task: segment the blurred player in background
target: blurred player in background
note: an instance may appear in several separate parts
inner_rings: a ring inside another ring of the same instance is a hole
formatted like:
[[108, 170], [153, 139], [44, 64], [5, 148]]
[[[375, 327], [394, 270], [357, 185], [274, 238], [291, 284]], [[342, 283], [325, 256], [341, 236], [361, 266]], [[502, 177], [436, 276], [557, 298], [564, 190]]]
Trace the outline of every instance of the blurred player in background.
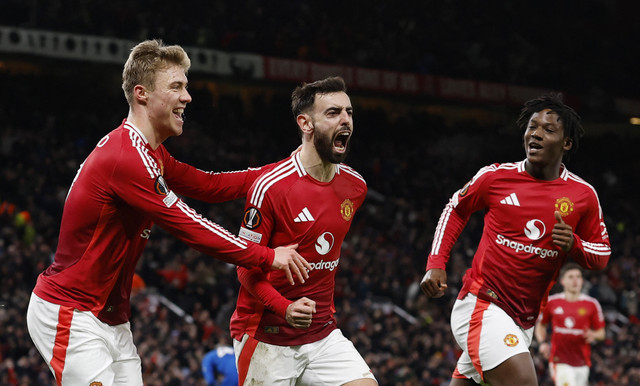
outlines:
[[168, 137], [182, 134], [184, 109], [192, 99], [187, 90], [187, 72], [191, 61], [180, 46], [164, 46], [160, 41], [148, 40], [134, 47], [124, 67], [122, 87], [130, 107], [128, 116], [119, 127], [103, 137], [79, 169], [66, 198], [54, 262], [39, 276], [29, 304], [27, 316], [28, 330], [35, 345], [49, 366], [59, 385], [142, 385], [141, 361], [133, 341], [130, 326], [130, 296], [135, 267], [155, 223], [193, 248], [227, 262], [249, 267], [259, 266], [266, 270], [281, 269], [292, 285], [294, 275], [303, 282], [309, 265], [290, 247], [275, 250], [239, 239], [218, 225], [204, 218], [184, 203], [178, 194], [208, 202], [218, 202], [243, 197], [261, 170], [247, 170], [235, 173], [205, 172], [175, 160], [162, 144]]
[[366, 183], [358, 173], [342, 162], [346, 156], [353, 129], [352, 106], [342, 78], [333, 77], [297, 87], [292, 94], [292, 110], [302, 138], [302, 150], [277, 164], [257, 179], [247, 195], [246, 209], [239, 236], [265, 246], [299, 244], [298, 250], [313, 267], [304, 285], [291, 286], [282, 274], [258, 268], [248, 269], [241, 266], [237, 271], [241, 284], [236, 309], [232, 317], [230, 327], [236, 353], [240, 384], [289, 385], [377, 385], [376, 380], [362, 357], [336, 326], [334, 298], [335, 278], [340, 258], [342, 244], [357, 210], [363, 203], [367, 190]]
[[484, 167], [461, 189], [455, 193], [444, 209], [438, 223], [421, 288], [428, 297], [441, 297], [447, 287], [446, 265], [452, 248], [472, 213], [481, 210], [485, 212], [483, 233], [470, 269], [466, 273], [451, 315], [451, 326], [455, 339], [463, 350], [453, 375], [451, 386], [476, 384], [483, 381], [493, 386], [512, 385], [537, 385], [536, 373], [529, 349], [537, 317], [561, 266], [569, 257], [588, 269], [599, 270], [605, 268], [611, 253], [609, 240], [597, 194], [593, 187], [564, 167], [563, 157], [575, 151], [584, 132], [579, 116], [554, 93], [525, 102], [517, 123], [523, 131], [523, 141], [526, 159], [520, 162], [495, 164]]
[[[582, 289], [584, 281], [581, 267], [574, 263], [568, 263], [560, 270], [559, 281], [563, 288], [563, 292], [549, 296], [548, 303], [539, 317], [535, 330], [535, 336], [539, 344], [539, 351], [550, 363], [550, 372], [556, 386], [586, 386], [589, 382], [589, 369], [591, 365], [591, 344], [605, 339], [605, 321], [601, 306], [595, 298], [582, 293]], [[550, 346], [547, 340], [547, 328], [550, 323], [552, 333]]]
[[221, 342], [218, 347], [212, 350], [205, 355], [202, 360], [202, 370], [203, 376], [206, 382], [207, 386], [238, 386], [238, 374], [235, 361], [235, 356], [233, 348], [227, 344], [229, 342]]

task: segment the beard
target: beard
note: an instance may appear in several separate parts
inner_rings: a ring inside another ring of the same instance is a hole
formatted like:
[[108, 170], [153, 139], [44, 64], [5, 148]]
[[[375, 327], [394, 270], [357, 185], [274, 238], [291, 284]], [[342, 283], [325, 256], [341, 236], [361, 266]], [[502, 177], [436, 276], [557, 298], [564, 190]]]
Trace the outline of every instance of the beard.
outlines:
[[330, 163], [337, 164], [342, 162], [345, 160], [349, 150], [348, 144], [344, 146], [346, 147], [345, 153], [338, 153], [333, 150], [333, 138], [326, 136], [322, 136], [314, 135], [314, 145], [321, 159], [325, 161], [329, 161]]

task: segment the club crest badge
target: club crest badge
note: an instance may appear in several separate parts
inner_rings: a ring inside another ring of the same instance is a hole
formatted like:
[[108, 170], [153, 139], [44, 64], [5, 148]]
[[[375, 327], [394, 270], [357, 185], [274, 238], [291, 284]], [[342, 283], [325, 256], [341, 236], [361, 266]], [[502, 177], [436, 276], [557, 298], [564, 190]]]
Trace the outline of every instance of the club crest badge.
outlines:
[[516, 335], [511, 334], [507, 334], [504, 339], [504, 342], [506, 346], [511, 347], [518, 345], [519, 341]]
[[352, 200], [346, 199], [342, 202], [340, 209], [340, 212], [342, 216], [342, 218], [346, 221], [350, 221], [353, 216], [354, 212], [354, 208]]
[[561, 216], [566, 216], [572, 213], [574, 209], [574, 204], [570, 199], [566, 197], [563, 197], [556, 200], [555, 207], [556, 211], [560, 212]]

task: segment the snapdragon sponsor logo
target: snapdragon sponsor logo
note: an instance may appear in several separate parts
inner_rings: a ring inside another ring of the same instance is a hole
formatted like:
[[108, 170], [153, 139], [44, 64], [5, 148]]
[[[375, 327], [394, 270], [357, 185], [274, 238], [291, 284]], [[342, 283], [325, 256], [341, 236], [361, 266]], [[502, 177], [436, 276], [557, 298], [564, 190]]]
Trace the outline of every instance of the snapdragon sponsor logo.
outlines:
[[497, 235], [496, 242], [497, 244], [513, 249], [517, 253], [521, 252], [528, 253], [532, 253], [539, 256], [543, 259], [549, 257], [556, 257], [560, 254], [557, 250], [547, 249], [536, 247], [532, 244], [526, 245], [522, 243], [508, 239], [501, 235]]
[[581, 329], [572, 328], [560, 327], [555, 327], [553, 331], [554, 333], [558, 333], [571, 335], [580, 336], [584, 335], [585, 331]]
[[325, 255], [330, 252], [334, 244], [335, 239], [333, 235], [329, 232], [325, 232], [318, 237], [315, 244], [315, 248], [318, 254]]
[[330, 271], [333, 271], [338, 266], [340, 258], [336, 260], [332, 261], [328, 261], [320, 260], [321, 261], [315, 263], [311, 262], [309, 262], [312, 267], [312, 270], [317, 270], [326, 269]]

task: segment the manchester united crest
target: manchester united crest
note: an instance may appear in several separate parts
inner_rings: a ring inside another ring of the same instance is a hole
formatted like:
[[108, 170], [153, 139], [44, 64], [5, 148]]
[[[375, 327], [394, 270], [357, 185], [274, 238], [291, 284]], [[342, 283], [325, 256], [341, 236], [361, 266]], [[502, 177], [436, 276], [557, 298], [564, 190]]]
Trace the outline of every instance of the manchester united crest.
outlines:
[[342, 218], [346, 221], [350, 221], [353, 216], [354, 212], [354, 208], [353, 203], [350, 199], [345, 199], [342, 203], [340, 207], [340, 212], [342, 216]]
[[561, 216], [566, 216], [572, 213], [574, 209], [574, 204], [570, 199], [566, 197], [563, 197], [556, 200], [555, 207], [556, 211], [560, 212]]
[[507, 334], [504, 339], [504, 343], [509, 347], [513, 347], [517, 345], [518, 345], [519, 341], [516, 335], [511, 334]]

